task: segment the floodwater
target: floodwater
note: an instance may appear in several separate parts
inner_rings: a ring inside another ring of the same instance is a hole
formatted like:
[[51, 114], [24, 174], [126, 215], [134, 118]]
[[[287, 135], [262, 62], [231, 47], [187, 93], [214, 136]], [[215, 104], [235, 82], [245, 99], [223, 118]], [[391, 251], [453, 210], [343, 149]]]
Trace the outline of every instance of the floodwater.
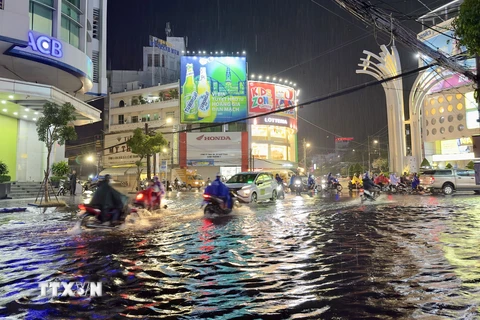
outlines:
[[[205, 217], [199, 206], [202, 194], [195, 192], [174, 193], [166, 201], [169, 208], [128, 225], [120, 230], [82, 230], [75, 226], [77, 219], [73, 209], [39, 211], [32, 209], [24, 213], [0, 214], [0, 316], [15, 319], [99, 319], [122, 318], [195, 319], [204, 318], [227, 319], [476, 319], [480, 317], [480, 197], [472, 195], [456, 195], [452, 197], [419, 195], [382, 195], [377, 201], [360, 204], [360, 200], [345, 193], [338, 195], [287, 195], [286, 200], [252, 205], [244, 205], [228, 216]], [[40, 297], [39, 283], [55, 279], [65, 281], [102, 281], [103, 290], [102, 297]]]

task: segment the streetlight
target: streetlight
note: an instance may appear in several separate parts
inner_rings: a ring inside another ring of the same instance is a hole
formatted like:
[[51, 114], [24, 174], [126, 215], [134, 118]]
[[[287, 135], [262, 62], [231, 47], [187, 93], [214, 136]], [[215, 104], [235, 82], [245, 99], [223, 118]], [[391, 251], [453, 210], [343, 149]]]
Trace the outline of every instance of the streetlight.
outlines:
[[[370, 146], [370, 136], [368, 136], [368, 171], [370, 171], [371, 167], [371, 163]], [[374, 145], [375, 144], [378, 144], [378, 140], [373, 140]]]
[[306, 156], [306, 152], [307, 148], [311, 147], [310, 146], [310, 143], [307, 143], [304, 137], [303, 142], [303, 152], [304, 152], [303, 156], [305, 172], [307, 172], [307, 167]]
[[[168, 124], [172, 123], [172, 121], [173, 121], [171, 117], [169, 117], [165, 119], [165, 123], [164, 123], [158, 127], [154, 128], [148, 128], [148, 123], [145, 123], [145, 134], [150, 135], [150, 134], [154, 134], [154, 129], [159, 129], [163, 127]], [[150, 155], [147, 155], [147, 179], [151, 179], [151, 166]], [[154, 163], [153, 170], [153, 175], [156, 175], [156, 163], [157, 155], [155, 152], [153, 155], [153, 165]]]
[[[85, 159], [89, 162], [94, 163], [95, 161], [95, 157], [92, 155], [90, 155]], [[98, 175], [98, 171], [99, 165], [98, 163], [95, 163], [96, 167], [96, 175]]]

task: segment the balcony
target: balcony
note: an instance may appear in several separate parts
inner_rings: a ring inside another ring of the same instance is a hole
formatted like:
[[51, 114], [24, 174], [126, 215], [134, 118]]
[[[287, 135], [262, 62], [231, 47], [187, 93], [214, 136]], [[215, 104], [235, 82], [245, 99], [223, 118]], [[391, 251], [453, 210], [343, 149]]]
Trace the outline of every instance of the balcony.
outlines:
[[145, 127], [145, 123], [148, 123], [149, 128], [160, 128], [158, 127], [167, 128], [172, 128], [173, 131], [173, 125], [174, 125], [178, 122], [177, 119], [172, 119], [172, 122], [167, 124], [167, 123], [166, 119], [158, 119], [160, 120], [155, 120], [144, 122], [131, 123], [121, 124], [114, 124], [110, 125], [109, 131], [110, 133], [119, 132], [132, 131], [136, 129], [137, 128], [143, 128]]
[[127, 114], [134, 113], [139, 114], [137, 113], [153, 112], [153, 111], [166, 108], [177, 107], [179, 106], [180, 100], [178, 99], [172, 99], [170, 100], [160, 101], [152, 103], [143, 104], [127, 106], [123, 107], [115, 106], [110, 106], [110, 115]]

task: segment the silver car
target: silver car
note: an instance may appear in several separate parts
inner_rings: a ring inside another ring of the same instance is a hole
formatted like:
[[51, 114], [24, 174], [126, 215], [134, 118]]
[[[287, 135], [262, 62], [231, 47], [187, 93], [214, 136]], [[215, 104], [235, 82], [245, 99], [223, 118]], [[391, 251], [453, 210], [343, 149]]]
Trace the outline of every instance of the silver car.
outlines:
[[475, 191], [478, 195], [480, 192], [480, 184], [476, 184], [475, 171], [466, 169], [440, 169], [436, 170], [428, 170], [423, 172], [420, 178], [420, 185], [433, 193], [441, 190], [445, 195], [449, 195], [456, 191]]
[[240, 201], [247, 203], [268, 200], [277, 200], [277, 183], [273, 176], [273, 174], [268, 172], [243, 172], [234, 175], [226, 182], [226, 186], [235, 194]]

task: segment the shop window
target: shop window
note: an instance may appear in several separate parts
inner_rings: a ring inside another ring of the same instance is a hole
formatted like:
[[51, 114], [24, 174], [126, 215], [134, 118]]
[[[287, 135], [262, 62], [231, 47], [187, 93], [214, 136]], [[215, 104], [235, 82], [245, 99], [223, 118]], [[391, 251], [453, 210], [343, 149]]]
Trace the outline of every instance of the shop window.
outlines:
[[53, 0], [30, 0], [29, 7], [29, 23], [30, 29], [50, 36], [52, 35], [52, 30], [53, 10]]
[[252, 135], [253, 136], [258, 137], [262, 137], [267, 138], [268, 135], [267, 126], [262, 126], [258, 125], [256, 126], [252, 126], [252, 131], [251, 129]]
[[286, 128], [282, 127], [271, 127], [270, 134], [270, 136], [276, 138], [280, 138], [285, 139], [286, 137]]
[[477, 110], [474, 110], [466, 112], [466, 120], [467, 128], [470, 129], [475, 129], [480, 128], [480, 124], [477, 120], [479, 116], [479, 114]]
[[267, 159], [268, 157], [268, 144], [252, 144], [252, 154], [254, 158], [263, 159]]
[[236, 123], [229, 124], [228, 127], [229, 132], [238, 132], [247, 131], [246, 124], [247, 123], [238, 122], [234, 122]]
[[276, 160], [287, 160], [287, 147], [285, 146], [273, 146], [272, 144], [271, 149], [271, 159]]
[[138, 123], [138, 116], [132, 116], [132, 123]]

